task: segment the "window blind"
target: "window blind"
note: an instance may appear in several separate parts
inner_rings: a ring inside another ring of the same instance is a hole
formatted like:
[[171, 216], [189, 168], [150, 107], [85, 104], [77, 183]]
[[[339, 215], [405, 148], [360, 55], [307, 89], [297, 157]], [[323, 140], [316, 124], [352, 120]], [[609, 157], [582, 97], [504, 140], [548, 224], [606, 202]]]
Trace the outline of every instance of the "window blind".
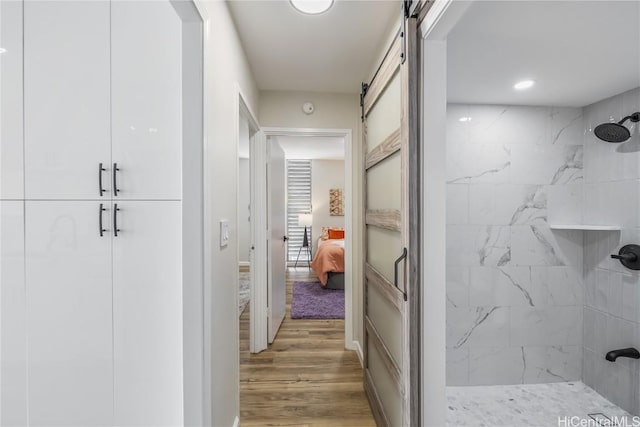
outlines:
[[[311, 214], [311, 160], [287, 160], [287, 235], [289, 238], [287, 245], [287, 257], [288, 261], [295, 262], [300, 248], [302, 246], [304, 234], [304, 226], [298, 226], [298, 214]], [[300, 260], [307, 260], [307, 253], [303, 250], [300, 254]], [[311, 244], [311, 227], [308, 227], [308, 236]]]

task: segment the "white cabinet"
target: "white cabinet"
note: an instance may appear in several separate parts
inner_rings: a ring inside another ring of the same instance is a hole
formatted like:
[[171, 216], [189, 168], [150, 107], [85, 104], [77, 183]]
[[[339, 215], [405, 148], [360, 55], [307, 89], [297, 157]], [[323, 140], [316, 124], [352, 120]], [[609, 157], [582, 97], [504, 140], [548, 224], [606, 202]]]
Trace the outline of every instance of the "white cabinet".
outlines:
[[182, 263], [181, 202], [171, 201], [126, 201], [118, 204], [118, 235], [113, 237], [114, 344], [115, 370], [115, 425], [179, 425], [183, 423], [182, 296]]
[[22, 82], [23, 77], [22, 68], [22, 3], [15, 1], [0, 1], [0, 199], [23, 199], [23, 107]]
[[180, 19], [168, 1], [114, 1], [112, 5], [112, 80], [113, 160], [120, 170], [117, 174], [118, 191], [117, 198], [133, 200], [148, 199], [177, 200], [181, 198], [182, 188], [181, 171], [182, 105], [182, 27]]
[[[99, 236], [99, 202], [87, 201], [27, 201], [25, 205], [25, 230], [27, 286], [29, 421], [31, 425], [103, 425], [112, 423], [113, 397], [112, 339], [112, 290], [111, 237], [107, 234]], [[102, 212], [107, 223], [109, 211]]]
[[0, 358], [2, 373], [0, 377], [0, 424], [8, 426], [22, 426], [27, 425], [27, 397], [26, 334], [24, 256], [24, 201], [0, 201], [0, 333]]
[[24, 88], [25, 142], [25, 198], [30, 199], [100, 199], [98, 184], [98, 163], [109, 164], [111, 160], [110, 135], [110, 36], [109, 1], [39, 1], [27, 0], [24, 4]]
[[[180, 425], [184, 423], [183, 338], [183, 204], [182, 200], [183, 94], [183, 25], [170, 1], [0, 1], [0, 221], [0, 425], [92, 426], [115, 425]], [[201, 138], [192, 145], [201, 150]]]

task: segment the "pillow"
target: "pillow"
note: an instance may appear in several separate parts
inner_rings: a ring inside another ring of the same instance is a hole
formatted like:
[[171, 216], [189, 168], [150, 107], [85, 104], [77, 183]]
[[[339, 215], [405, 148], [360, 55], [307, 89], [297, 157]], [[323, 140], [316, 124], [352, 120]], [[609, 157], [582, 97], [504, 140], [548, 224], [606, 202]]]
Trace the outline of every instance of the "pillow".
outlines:
[[321, 230], [321, 239], [324, 240], [328, 240], [329, 238], [329, 227], [323, 226]]
[[346, 232], [342, 229], [338, 229], [330, 228], [328, 231], [328, 235], [329, 239], [344, 239], [345, 233]]

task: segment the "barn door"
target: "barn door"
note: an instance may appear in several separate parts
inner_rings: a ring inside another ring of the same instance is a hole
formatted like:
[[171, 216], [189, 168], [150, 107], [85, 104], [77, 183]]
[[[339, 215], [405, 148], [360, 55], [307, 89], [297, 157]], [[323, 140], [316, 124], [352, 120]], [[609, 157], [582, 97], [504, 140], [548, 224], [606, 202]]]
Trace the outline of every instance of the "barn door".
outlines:
[[395, 426], [420, 425], [420, 389], [418, 320], [419, 316], [418, 237], [418, 220], [417, 216], [418, 196], [417, 77], [416, 20], [410, 17], [404, 23], [375, 76], [369, 85], [363, 85], [362, 103], [365, 143], [364, 189], [366, 217], [365, 224], [365, 320], [365, 387], [378, 425]]

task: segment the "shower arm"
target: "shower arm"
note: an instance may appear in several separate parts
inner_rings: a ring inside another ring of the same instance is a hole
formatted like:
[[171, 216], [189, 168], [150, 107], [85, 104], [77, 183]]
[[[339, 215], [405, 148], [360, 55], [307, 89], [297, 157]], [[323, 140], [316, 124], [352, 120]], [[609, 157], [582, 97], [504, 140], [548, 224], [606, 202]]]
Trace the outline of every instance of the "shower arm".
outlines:
[[640, 112], [637, 112], [625, 117], [620, 121], [617, 123], [621, 125], [623, 124], [628, 120], [630, 120], [635, 123], [636, 122], [640, 122]]

